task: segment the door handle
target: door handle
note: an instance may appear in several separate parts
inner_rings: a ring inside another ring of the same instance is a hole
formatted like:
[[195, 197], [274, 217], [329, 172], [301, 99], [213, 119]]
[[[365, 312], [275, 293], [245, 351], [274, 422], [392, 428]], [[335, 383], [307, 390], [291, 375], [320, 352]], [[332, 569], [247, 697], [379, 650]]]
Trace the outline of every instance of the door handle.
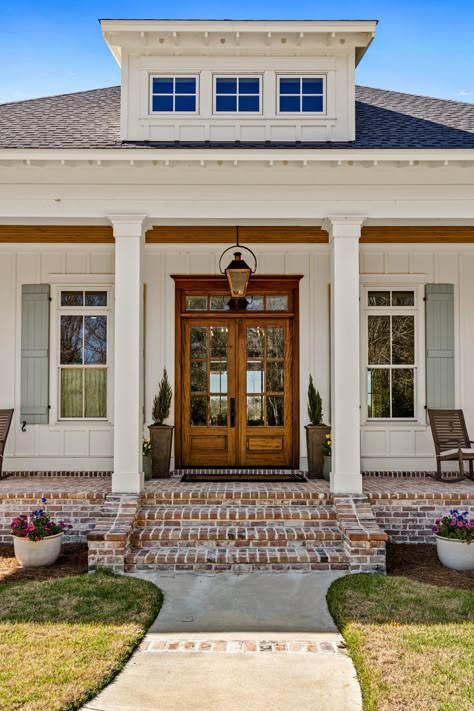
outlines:
[[230, 425], [233, 429], [235, 426], [235, 398], [231, 397], [233, 398], [230, 398]]

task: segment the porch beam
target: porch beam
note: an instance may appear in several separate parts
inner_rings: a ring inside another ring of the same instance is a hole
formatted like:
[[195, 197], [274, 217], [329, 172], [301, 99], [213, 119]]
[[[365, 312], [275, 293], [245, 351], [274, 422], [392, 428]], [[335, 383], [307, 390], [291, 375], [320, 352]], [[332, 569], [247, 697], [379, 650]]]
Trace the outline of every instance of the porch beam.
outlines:
[[332, 468], [330, 482], [330, 489], [334, 494], [362, 493], [362, 480], [360, 464], [360, 413], [359, 280], [359, 240], [365, 218], [360, 216], [337, 216], [326, 218], [322, 228], [328, 231], [331, 250], [331, 417], [332, 439]]
[[115, 315], [114, 382], [114, 461], [112, 479], [112, 492], [117, 493], [140, 493], [144, 486], [144, 479], [142, 461], [143, 411], [143, 255], [147, 222], [146, 215], [109, 215], [115, 241]]

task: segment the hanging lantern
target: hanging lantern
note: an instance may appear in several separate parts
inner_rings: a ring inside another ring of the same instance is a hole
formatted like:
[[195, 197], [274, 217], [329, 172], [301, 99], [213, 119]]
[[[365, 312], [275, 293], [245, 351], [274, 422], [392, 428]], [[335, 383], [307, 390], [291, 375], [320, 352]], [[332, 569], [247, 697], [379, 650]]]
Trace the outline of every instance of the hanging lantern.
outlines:
[[[245, 298], [251, 274], [255, 273], [257, 268], [257, 261], [255, 255], [249, 248], [239, 245], [239, 238], [238, 227], [236, 227], [236, 245], [228, 248], [222, 253], [219, 262], [219, 268], [221, 273], [226, 275], [229, 285], [231, 297], [229, 304], [230, 309], [245, 309], [248, 303]], [[240, 251], [234, 251], [234, 257], [224, 271], [221, 267], [222, 259], [227, 252], [235, 248], [247, 250], [252, 256], [255, 262], [254, 269], [251, 269], [243, 259]]]

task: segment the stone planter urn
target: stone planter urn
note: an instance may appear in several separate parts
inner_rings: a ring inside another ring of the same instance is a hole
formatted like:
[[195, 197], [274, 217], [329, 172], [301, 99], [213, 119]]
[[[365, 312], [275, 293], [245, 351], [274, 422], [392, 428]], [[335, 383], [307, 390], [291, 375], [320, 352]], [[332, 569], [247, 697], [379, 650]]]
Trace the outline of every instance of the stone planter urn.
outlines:
[[323, 442], [325, 441], [325, 437], [330, 431], [330, 427], [326, 425], [323, 424], [319, 425], [305, 425], [308, 460], [308, 478], [323, 478], [323, 465], [324, 457]]
[[331, 480], [330, 479], [331, 467], [332, 457], [329, 455], [324, 455], [323, 460], [324, 458], [323, 465], [323, 478], [327, 481]]
[[17, 560], [22, 567], [35, 567], [48, 566], [55, 563], [60, 553], [62, 540], [64, 533], [61, 533], [44, 538], [38, 541], [31, 541], [25, 537], [13, 536], [14, 552]]
[[170, 475], [170, 464], [173, 433], [174, 427], [167, 425], [159, 425], [155, 424], [149, 426], [151, 442], [151, 479], [159, 479], [168, 478]]
[[470, 542], [465, 540], [443, 537], [436, 535], [437, 554], [440, 561], [446, 567], [459, 571], [474, 570], [474, 542]]
[[152, 477], [152, 458], [151, 454], [147, 455], [143, 455], [143, 469], [145, 481], [150, 480]]

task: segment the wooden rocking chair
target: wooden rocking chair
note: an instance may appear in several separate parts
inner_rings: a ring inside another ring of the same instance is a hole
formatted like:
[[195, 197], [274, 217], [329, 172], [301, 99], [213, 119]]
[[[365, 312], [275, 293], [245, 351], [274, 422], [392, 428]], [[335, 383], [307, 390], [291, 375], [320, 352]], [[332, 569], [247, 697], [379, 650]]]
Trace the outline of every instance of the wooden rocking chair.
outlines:
[[[464, 461], [469, 463], [469, 478], [474, 479], [473, 469], [474, 453], [473, 442], [469, 438], [462, 410], [446, 410], [428, 409], [429, 419], [436, 452], [437, 470], [436, 480], [450, 482], [462, 481], [466, 476], [464, 469]], [[443, 478], [441, 470], [442, 461], [455, 461], [459, 462], [459, 477]]]
[[5, 447], [11, 423], [14, 410], [12, 409], [0, 409], [0, 478], [2, 473], [4, 452]]

